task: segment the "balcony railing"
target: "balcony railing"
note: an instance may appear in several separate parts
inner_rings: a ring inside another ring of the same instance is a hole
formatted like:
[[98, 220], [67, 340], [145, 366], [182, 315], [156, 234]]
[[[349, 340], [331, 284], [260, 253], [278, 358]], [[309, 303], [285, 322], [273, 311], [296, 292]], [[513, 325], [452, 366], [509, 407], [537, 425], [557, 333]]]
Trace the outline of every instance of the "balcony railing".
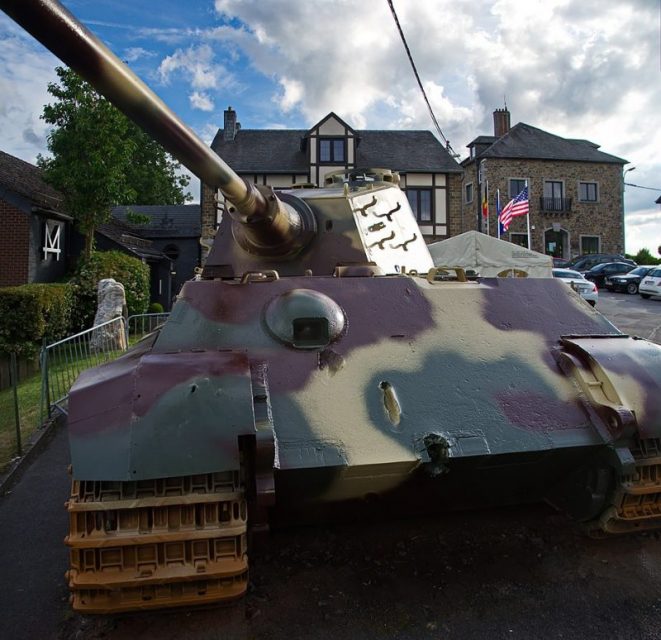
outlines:
[[571, 212], [572, 198], [567, 198], [541, 197], [540, 200], [540, 212], [557, 213], [565, 213], [567, 214]]

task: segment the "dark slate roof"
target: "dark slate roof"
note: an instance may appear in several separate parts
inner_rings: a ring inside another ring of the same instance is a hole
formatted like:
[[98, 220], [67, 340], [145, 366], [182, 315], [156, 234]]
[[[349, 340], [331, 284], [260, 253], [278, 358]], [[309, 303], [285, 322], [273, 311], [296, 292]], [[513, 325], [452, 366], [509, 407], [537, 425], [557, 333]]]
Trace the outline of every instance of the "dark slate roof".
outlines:
[[[199, 237], [201, 233], [200, 204], [190, 204], [188, 205], [144, 205], [120, 206], [112, 208], [112, 215], [117, 219], [122, 221], [132, 233], [149, 238], [192, 237]], [[127, 211], [148, 215], [151, 219], [150, 223], [137, 225], [126, 221]]]
[[[355, 132], [359, 140], [356, 152], [356, 166], [388, 168], [403, 172], [462, 172], [461, 168], [431, 132], [410, 130], [360, 130]], [[307, 130], [261, 130], [239, 129], [234, 141], [224, 141], [222, 128], [216, 136], [210, 147], [238, 173], [309, 173], [306, 148], [300, 144], [307, 134]]]
[[41, 171], [38, 167], [4, 152], [0, 151], [0, 186], [28, 199], [35, 205], [51, 209], [57, 209], [63, 203], [63, 195], [43, 180]]
[[360, 142], [356, 150], [356, 167], [376, 167], [387, 168], [402, 172], [438, 172], [459, 173], [463, 170], [438, 140], [430, 131], [410, 130], [365, 130], [357, 132]]
[[498, 140], [498, 137], [494, 136], [489, 136], [483, 135], [479, 136], [467, 145], [469, 147], [479, 144], [492, 144]]
[[598, 150], [597, 145], [585, 140], [568, 139], [549, 133], [525, 123], [518, 123], [505, 135], [500, 138], [481, 154], [479, 158], [512, 158], [575, 161], [620, 164], [625, 164], [629, 161]]
[[151, 248], [152, 241], [138, 236], [135, 229], [116, 218], [112, 217], [109, 221], [100, 225], [96, 228], [96, 232], [103, 235], [117, 243], [133, 254], [141, 258], [152, 258], [161, 259], [166, 257], [161, 251]]
[[234, 141], [224, 141], [222, 128], [212, 142], [211, 148], [233, 169], [240, 173], [252, 172], [257, 173], [300, 173], [307, 174], [309, 170], [306, 152], [301, 149], [301, 142], [308, 130], [261, 130], [241, 129], [237, 132]]

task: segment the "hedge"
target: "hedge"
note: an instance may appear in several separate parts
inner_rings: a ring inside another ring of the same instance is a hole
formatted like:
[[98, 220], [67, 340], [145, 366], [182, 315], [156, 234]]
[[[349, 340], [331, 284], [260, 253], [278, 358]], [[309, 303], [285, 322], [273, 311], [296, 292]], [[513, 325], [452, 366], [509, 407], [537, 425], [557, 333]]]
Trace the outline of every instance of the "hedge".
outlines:
[[0, 288], [0, 352], [9, 352], [14, 351], [23, 356], [30, 356], [37, 352], [43, 339], [54, 341], [65, 337], [69, 332], [74, 299], [73, 288], [67, 284], [28, 284], [23, 286]]
[[82, 330], [92, 326], [96, 310], [98, 281], [105, 278], [112, 278], [124, 285], [127, 305], [129, 315], [145, 313], [149, 304], [150, 293], [149, 274], [149, 267], [140, 260], [118, 251], [109, 251], [105, 252], [93, 252], [89, 260], [81, 261], [71, 282], [74, 287], [76, 301], [75, 305], [73, 323], [75, 330]]

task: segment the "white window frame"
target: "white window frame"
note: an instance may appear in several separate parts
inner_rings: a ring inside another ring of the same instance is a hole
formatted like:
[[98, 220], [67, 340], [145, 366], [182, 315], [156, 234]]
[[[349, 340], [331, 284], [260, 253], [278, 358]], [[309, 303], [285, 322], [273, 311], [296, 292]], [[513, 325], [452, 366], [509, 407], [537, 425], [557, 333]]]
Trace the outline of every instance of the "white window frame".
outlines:
[[[464, 203], [467, 204], [474, 202], [474, 193], [475, 191], [473, 182], [469, 182], [464, 185]], [[467, 193], [468, 187], [470, 187], [471, 193], [471, 200], [467, 199]]]
[[42, 248], [44, 262], [52, 255], [55, 256], [56, 261], [59, 261], [61, 253], [61, 246], [62, 224], [56, 221], [46, 220], [44, 224], [44, 245]]

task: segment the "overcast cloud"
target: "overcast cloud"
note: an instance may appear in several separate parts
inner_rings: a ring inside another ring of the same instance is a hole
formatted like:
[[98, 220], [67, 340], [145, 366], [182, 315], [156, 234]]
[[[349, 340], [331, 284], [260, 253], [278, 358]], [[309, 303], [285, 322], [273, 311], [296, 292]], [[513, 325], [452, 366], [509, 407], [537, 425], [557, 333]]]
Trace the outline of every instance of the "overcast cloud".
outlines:
[[[637, 169], [627, 175], [627, 182], [661, 189], [659, 111], [661, 88], [658, 0], [475, 0], [471, 2], [395, 0], [395, 7], [436, 116], [454, 149], [464, 157], [467, 143], [478, 134], [492, 134], [492, 111], [507, 102], [514, 123], [521, 121], [562, 136], [591, 139], [605, 151], [625, 158]], [[312, 2], [300, 0], [194, 0], [197, 19], [158, 22], [147, 13], [139, 20], [139, 4], [130, 15], [94, 15], [90, 6], [82, 19], [114, 23], [99, 35], [122, 44], [116, 50], [174, 106], [199, 131], [208, 140], [222, 121], [222, 109], [232, 103], [244, 127], [281, 126], [308, 127], [332, 110], [356, 128], [432, 128], [385, 0]], [[0, 24], [0, 118], [3, 134], [2, 149], [29, 160], [43, 149], [45, 130], [38, 118], [45, 99], [45, 83], [53, 78], [53, 59], [2, 20]], [[661, 215], [654, 201], [661, 192], [626, 187], [627, 251], [661, 245]], [[186, 97], [184, 103], [168, 97], [169, 89]]]

